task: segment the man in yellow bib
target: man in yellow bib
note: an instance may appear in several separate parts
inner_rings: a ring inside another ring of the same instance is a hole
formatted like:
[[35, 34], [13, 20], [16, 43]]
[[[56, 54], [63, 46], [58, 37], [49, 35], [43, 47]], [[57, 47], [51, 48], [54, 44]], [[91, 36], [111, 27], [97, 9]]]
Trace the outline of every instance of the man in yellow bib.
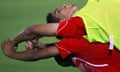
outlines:
[[[76, 15], [82, 17], [83, 21], [84, 21], [87, 33], [86, 36], [83, 32], [82, 34], [80, 33], [85, 31], [83, 30], [81, 30], [79, 26], [84, 23], [80, 20], [82, 19], [77, 17], [70, 18], [73, 20], [69, 20], [68, 16], [65, 18], [68, 18], [68, 21], [64, 21], [59, 24], [61, 25], [57, 25], [60, 23], [55, 23], [43, 25], [38, 25], [32, 26], [26, 29], [20, 33], [17, 37], [12, 40], [5, 41], [2, 45], [3, 52], [9, 57], [11, 58], [25, 61], [38, 60], [54, 56], [59, 55], [59, 54], [64, 58], [71, 54], [73, 54], [75, 57], [72, 58], [73, 61], [76, 66], [81, 68], [83, 72], [120, 72], [119, 70], [120, 64], [118, 64], [120, 60], [119, 57], [120, 59], [119, 51], [115, 49], [113, 51], [113, 53], [110, 57], [108, 54], [108, 44], [105, 42], [109, 42], [110, 39], [110, 49], [112, 49], [113, 47], [113, 40], [116, 47], [117, 47], [116, 43], [120, 44], [117, 42], [116, 41], [117, 37], [119, 37], [119, 33], [118, 31], [117, 33], [118, 25], [114, 25], [117, 23], [119, 24], [118, 18], [119, 17], [113, 15], [117, 14], [115, 15], [119, 15], [119, 7], [118, 9], [119, 3], [117, 0], [115, 2], [111, 0], [108, 1], [111, 3], [107, 4], [109, 2], [100, 0], [99, 1], [95, 0], [89, 0], [87, 5], [79, 12], [74, 15]], [[61, 41], [56, 43], [56, 45], [53, 45], [49, 47], [45, 47], [44, 49], [36, 49], [20, 52], [16, 52], [16, 45], [21, 42], [24, 41], [33, 39], [38, 37], [42, 37], [43, 36], [57, 36], [66, 37]], [[61, 13], [62, 15], [62, 17], [64, 17], [63, 14], [68, 14], [69, 16], [73, 15], [76, 10], [76, 7], [70, 5], [67, 6], [63, 7], [55, 11], [54, 13], [57, 14]], [[86, 39], [82, 37], [81, 39], [80, 34], [82, 35], [84, 34], [87, 39], [91, 42], [95, 42], [97, 43], [89, 43]], [[113, 9], [117, 9], [118, 11], [114, 12], [112, 12], [116, 10]], [[82, 29], [84, 29], [84, 25], [82, 25]], [[112, 28], [117, 29], [113, 31]], [[114, 8], [109, 8], [111, 6]], [[107, 9], [112, 9], [108, 11]], [[104, 6], [106, 6], [106, 7], [102, 7]], [[100, 42], [98, 42], [95, 41], [99, 41]], [[74, 18], [75, 20], [72, 19]], [[117, 28], [113, 28], [116, 27], [117, 27]], [[103, 43], [98, 43], [101, 42]], [[71, 9], [72, 7], [72, 11]]]

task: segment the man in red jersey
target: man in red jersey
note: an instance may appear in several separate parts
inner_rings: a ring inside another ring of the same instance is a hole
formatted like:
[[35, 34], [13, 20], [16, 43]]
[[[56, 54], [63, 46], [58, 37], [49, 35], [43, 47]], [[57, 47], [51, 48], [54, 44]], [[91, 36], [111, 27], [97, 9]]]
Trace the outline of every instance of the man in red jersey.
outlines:
[[[27, 28], [23, 31], [17, 36], [13, 39], [5, 41], [2, 45], [2, 49], [5, 54], [6, 55], [11, 58], [26, 61], [37, 60], [44, 59], [50, 57], [52, 57], [58, 55], [62, 55], [60, 56], [64, 59], [70, 55], [74, 56], [72, 59], [76, 67], [80, 68], [83, 72], [120, 72], [119, 68], [120, 64], [119, 65], [120, 57], [119, 51], [118, 51], [114, 48], [111, 55], [110, 53], [109, 55], [108, 47], [109, 49], [109, 44], [107, 43], [100, 43], [98, 42], [90, 43], [82, 36], [86, 34], [85, 31], [84, 24], [81, 18], [77, 17], [74, 17], [70, 18], [70, 16], [74, 14], [76, 10], [76, 6], [68, 5], [65, 6], [63, 6], [59, 9], [57, 10], [52, 14], [62, 14], [64, 15], [59, 15], [64, 18], [58, 25], [58, 23], [54, 23], [41, 25], [34, 25]], [[62, 37], [62, 39], [54, 44], [49, 46], [43, 46], [43, 49], [37, 49], [29, 50], [21, 52], [17, 52], [16, 49], [16, 45], [24, 41], [31, 40], [42, 37], [44, 36], [57, 36]], [[68, 14], [65, 19], [64, 14]]]

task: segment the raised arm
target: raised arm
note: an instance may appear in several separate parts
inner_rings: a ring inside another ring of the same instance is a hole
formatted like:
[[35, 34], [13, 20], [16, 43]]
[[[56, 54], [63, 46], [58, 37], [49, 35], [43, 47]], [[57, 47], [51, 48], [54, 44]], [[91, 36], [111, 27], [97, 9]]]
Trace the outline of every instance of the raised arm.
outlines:
[[15, 45], [23, 41], [30, 40], [34, 40], [32, 39], [38, 38], [44, 36], [55, 36], [56, 31], [58, 27], [58, 24], [56, 23], [52, 23], [48, 24], [43, 24], [37, 25], [33, 25], [21, 31], [17, 36], [13, 38], [13, 41]]
[[31, 40], [44, 36], [55, 36], [56, 31], [58, 26], [58, 24], [50, 23], [52, 24], [48, 24], [34, 25], [29, 27], [25, 29], [17, 35], [17, 36], [10, 40], [5, 41], [2, 45], [2, 49], [5, 55], [11, 58], [25, 61], [28, 61], [41, 59], [53, 56], [57, 54], [58, 54], [58, 52], [54, 45], [50, 46], [47, 48], [40, 50], [41, 49], [37, 50], [39, 49], [35, 50], [37, 49], [33, 50], [28, 50], [20, 52], [17, 52], [16, 49], [16, 45], [23, 41]]

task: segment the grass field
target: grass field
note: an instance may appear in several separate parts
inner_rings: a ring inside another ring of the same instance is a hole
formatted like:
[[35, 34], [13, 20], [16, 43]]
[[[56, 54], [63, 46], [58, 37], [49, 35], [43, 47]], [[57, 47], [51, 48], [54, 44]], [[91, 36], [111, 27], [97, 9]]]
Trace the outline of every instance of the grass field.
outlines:
[[[36, 24], [46, 23], [46, 20], [45, 20], [47, 13], [53, 10], [61, 5], [65, 3], [68, 4], [74, 4], [78, 6], [79, 8], [83, 7], [87, 0], [0, 0], [0, 43], [4, 40], [8, 38], [12, 38], [13, 37], [24, 28], [25, 28], [31, 25]], [[58, 65], [56, 63], [53, 58], [39, 61], [31, 62], [24, 62], [16, 60], [11, 59], [5, 56], [1, 51], [1, 48], [0, 50], [0, 72], [79, 72], [79, 70], [75, 68], [71, 67], [66, 67], [68, 68], [61, 67]], [[40, 39], [44, 42], [49, 42], [47, 41], [53, 42], [57, 40], [54, 38], [42, 38], [44, 39]], [[24, 47], [24, 44], [21, 44], [20, 47]]]

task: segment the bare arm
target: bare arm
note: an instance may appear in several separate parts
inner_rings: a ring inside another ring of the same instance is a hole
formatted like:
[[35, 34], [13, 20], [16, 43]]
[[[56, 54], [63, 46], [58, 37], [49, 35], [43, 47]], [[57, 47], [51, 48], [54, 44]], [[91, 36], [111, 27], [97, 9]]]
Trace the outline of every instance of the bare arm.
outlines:
[[8, 40], [6, 41], [2, 44], [2, 49], [5, 55], [11, 58], [24, 61], [31, 61], [43, 59], [58, 55], [59, 53], [56, 47], [54, 46], [56, 45], [46, 46], [46, 48], [42, 49], [29, 50], [20, 52], [17, 52], [15, 47], [14, 46], [13, 41], [12, 40]]
[[46, 36], [55, 36], [55, 35], [57, 28], [58, 25], [56, 24], [50, 23], [52, 24], [50, 24], [34, 25], [29, 27], [25, 29], [21, 32], [14, 38], [11, 40], [5, 41], [2, 45], [2, 49], [5, 55], [11, 58], [25, 61], [36, 60], [50, 57], [58, 54], [58, 52], [54, 45], [44, 49], [40, 50], [36, 49], [38, 50], [31, 50], [19, 52], [16, 51], [16, 46], [14, 45], [16, 45], [23, 41], [31, 40], [35, 39], [39, 37]]
[[38, 38], [44, 36], [55, 36], [56, 31], [58, 27], [58, 24], [56, 23], [50, 23], [52, 24], [48, 24], [34, 25], [29, 27], [20, 32], [17, 36], [13, 38], [13, 41], [15, 45], [23, 41], [30, 40], [34, 40], [32, 39]]
[[26, 41], [25, 48], [26, 46], [26, 50], [39, 49], [43, 49], [48, 47], [51, 46], [55, 45], [55, 43], [42, 43], [36, 39], [31, 41]]

